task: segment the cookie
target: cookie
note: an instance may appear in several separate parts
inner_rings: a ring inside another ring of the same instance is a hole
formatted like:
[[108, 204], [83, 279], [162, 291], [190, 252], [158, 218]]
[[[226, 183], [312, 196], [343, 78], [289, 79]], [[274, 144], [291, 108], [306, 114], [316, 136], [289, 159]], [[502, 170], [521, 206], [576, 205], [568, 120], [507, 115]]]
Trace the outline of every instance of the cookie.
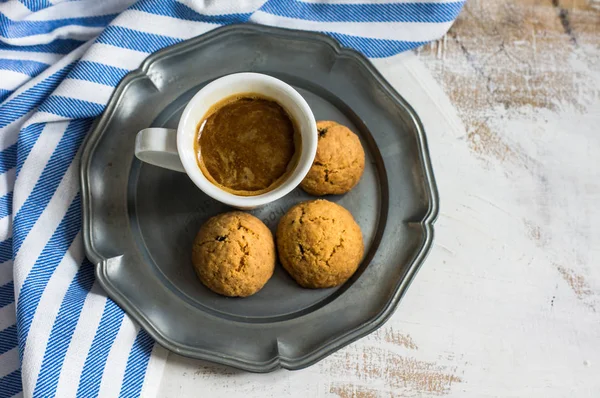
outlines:
[[259, 291], [271, 277], [274, 271], [276, 257], [274, 240], [271, 231], [258, 218], [243, 212], [235, 211], [218, 215], [208, 220], [200, 229], [193, 244], [192, 259], [197, 276], [206, 287], [219, 294], [232, 297], [244, 297], [249, 296]]
[[312, 166], [307, 175], [301, 184], [302, 189], [310, 194], [318, 196], [330, 194], [344, 194], [351, 190], [359, 181], [363, 173], [365, 165], [365, 153], [358, 136], [346, 127], [335, 122], [329, 121], [318, 121], [317, 128], [319, 137], [316, 156]]
[[301, 203], [291, 208], [280, 220], [277, 230], [277, 246], [280, 260], [284, 268], [301, 286], [308, 288], [326, 288], [340, 285], [353, 275], [362, 260], [364, 249], [361, 230], [350, 212], [341, 206], [326, 200], [316, 200]]

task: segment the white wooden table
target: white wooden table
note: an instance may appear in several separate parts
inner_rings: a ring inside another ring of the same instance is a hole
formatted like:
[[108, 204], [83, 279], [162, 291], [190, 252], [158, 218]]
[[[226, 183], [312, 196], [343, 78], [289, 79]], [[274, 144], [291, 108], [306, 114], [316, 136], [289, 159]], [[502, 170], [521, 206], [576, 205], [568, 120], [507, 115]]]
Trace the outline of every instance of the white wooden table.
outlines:
[[600, 3], [595, 0], [548, 1], [521, 0], [471, 0], [446, 38], [412, 53], [374, 62], [424, 120], [441, 200], [434, 247], [393, 317], [382, 328], [304, 371], [251, 374], [170, 354], [159, 392], [160, 397], [338, 397], [345, 398], [450, 396], [454, 397], [600, 397], [600, 159], [600, 27]]

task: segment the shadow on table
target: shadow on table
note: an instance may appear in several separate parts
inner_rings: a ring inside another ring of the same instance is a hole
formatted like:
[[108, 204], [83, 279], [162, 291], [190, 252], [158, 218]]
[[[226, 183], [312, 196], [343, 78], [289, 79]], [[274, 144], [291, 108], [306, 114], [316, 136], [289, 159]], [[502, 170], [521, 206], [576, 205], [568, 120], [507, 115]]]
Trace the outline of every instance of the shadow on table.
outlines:
[[224, 365], [217, 364], [206, 361], [185, 357], [170, 352], [168, 358], [168, 365], [172, 372], [193, 374], [197, 376], [236, 376], [249, 373], [248, 372]]

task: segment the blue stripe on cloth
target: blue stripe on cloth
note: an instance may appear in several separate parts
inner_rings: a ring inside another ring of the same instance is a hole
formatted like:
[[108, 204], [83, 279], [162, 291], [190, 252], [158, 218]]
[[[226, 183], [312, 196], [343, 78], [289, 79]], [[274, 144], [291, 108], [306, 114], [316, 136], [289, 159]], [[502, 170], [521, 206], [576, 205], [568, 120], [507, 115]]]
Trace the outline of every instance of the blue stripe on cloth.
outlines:
[[1, 355], [12, 349], [16, 347], [17, 343], [17, 326], [18, 325], [14, 324], [1, 331], [0, 332], [0, 355]]
[[21, 392], [22, 392], [22, 383], [21, 370], [19, 369], [1, 378], [0, 379], [0, 389], [1, 397], [11, 397]]
[[125, 371], [123, 382], [121, 386], [120, 397], [140, 397], [142, 387], [145, 378], [145, 374], [150, 356], [154, 343], [152, 339], [144, 330], [140, 330], [132, 347], [129, 355]]
[[97, 43], [107, 44], [116, 47], [124, 48], [146, 53], [151, 53], [167, 46], [181, 42], [184, 39], [143, 32], [118, 26], [108, 26], [97, 39]]
[[28, 60], [20, 60], [0, 58], [0, 70], [7, 70], [27, 75], [33, 77], [44, 71], [49, 65], [44, 63]]
[[27, 128], [22, 129], [19, 135], [17, 143], [17, 165], [16, 176], [18, 176], [21, 169], [31, 150], [37, 141], [46, 124], [44, 123], [36, 123], [25, 127]]
[[9, 170], [16, 166], [17, 156], [17, 144], [15, 143], [7, 148], [0, 152], [0, 174], [4, 173]]
[[12, 237], [11, 237], [1, 242], [0, 243], [0, 263], [3, 263], [7, 261], [12, 259], [13, 257], [12, 253], [13, 239]]
[[1, 197], [0, 198], [0, 219], [5, 217], [11, 214], [12, 213], [13, 193], [12, 191]]
[[212, 23], [221, 25], [247, 22], [252, 14], [250, 13], [237, 13], [217, 15], [211, 15], [201, 14], [195, 11], [191, 8], [179, 2], [153, 2], [141, 1], [130, 6], [130, 9], [149, 13], [157, 15], [167, 16], [175, 18], [198, 22]]
[[13, 90], [1, 89], [0, 87], [0, 103], [2, 102], [11, 95], [14, 91]]
[[96, 27], [105, 27], [118, 14], [113, 14], [97, 16], [59, 19], [53, 20], [34, 20], [13, 21], [0, 12], [0, 36], [7, 38], [19, 38], [50, 33], [55, 30], [62, 27], [69, 26]]
[[13, 45], [2, 42], [0, 42], [0, 51], [4, 50], [9, 51], [34, 52], [38, 52], [60, 54], [67, 54], [69, 53], [84, 43], [85, 41], [70, 39], [57, 39], [49, 43], [33, 45]]
[[97, 396], [99, 391], [102, 378], [107, 358], [113, 343], [120, 328], [124, 317], [124, 313], [112, 300], [108, 299], [105, 304], [104, 310], [98, 327], [84, 365], [81, 375], [77, 392], [77, 397], [85, 398]]
[[103, 84], [108, 86], [115, 87], [119, 82], [129, 71], [129, 70], [90, 61], [80, 61], [72, 70], [70, 74], [67, 77], [71, 79], [75, 79], [89, 81], [96, 83]]
[[336, 33], [334, 32], [322, 32], [333, 37], [339, 41], [343, 45], [354, 49], [362, 53], [366, 56], [372, 58], [388, 57], [399, 53], [425, 44], [427, 42], [394, 41], [396, 40], [377, 39], [367, 38]]
[[20, 4], [21, 3], [30, 10], [33, 11], [38, 11], [51, 6], [52, 5], [49, 0], [19, 0]]
[[339, 4], [307, 3], [299, 1], [277, 0], [268, 0], [259, 10], [274, 15], [305, 20], [327, 22], [432, 22], [436, 23], [453, 21], [459, 13], [463, 5], [463, 1], [447, 3], [403, 3], [370, 4], [366, 1], [360, 4]]
[[15, 282], [11, 281], [1, 286], [0, 287], [0, 308], [2, 308], [14, 302], [15, 301], [14, 292], [14, 283]]
[[21, 93], [7, 102], [0, 105], [0, 128], [4, 127], [25, 115], [36, 107], [40, 105], [43, 101], [58, 85], [65, 77], [74, 65], [74, 63], [71, 63], [32, 87]]
[[77, 194], [61, 222], [40, 254], [25, 280], [20, 290], [16, 311], [19, 336], [19, 347], [21, 358], [24, 351], [26, 341], [32, 321], [37, 309], [41, 297], [48, 282], [59, 264], [62, 260], [73, 241], [81, 226], [81, 217], [80, 194]]
[[45, 112], [73, 119], [92, 118], [101, 114], [106, 105], [63, 96], [50, 95], [37, 109], [41, 112]]
[[54, 397], [65, 357], [87, 296], [91, 289], [94, 281], [94, 266], [86, 259], [85, 259], [70, 285], [64, 297], [50, 334], [33, 394], [34, 397]]
[[[13, 253], [17, 253], [29, 232], [47, 206], [55, 192], [66, 171], [72, 162], [83, 139], [91, 124], [92, 120], [88, 119], [70, 121], [68, 126], [41, 174], [36, 184], [22, 206], [17, 212], [13, 219]], [[20, 161], [21, 154], [18, 150], [18, 160]]]

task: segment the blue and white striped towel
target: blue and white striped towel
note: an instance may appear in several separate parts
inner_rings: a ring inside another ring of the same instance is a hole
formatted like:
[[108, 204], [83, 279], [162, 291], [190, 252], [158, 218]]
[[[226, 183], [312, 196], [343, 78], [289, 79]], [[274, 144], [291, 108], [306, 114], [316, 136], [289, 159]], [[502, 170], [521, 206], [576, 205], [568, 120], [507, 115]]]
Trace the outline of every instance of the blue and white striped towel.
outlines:
[[103, 110], [113, 89], [127, 72], [135, 68], [152, 52], [226, 24], [248, 22], [324, 32], [371, 57], [387, 57], [440, 37], [447, 31], [462, 7], [464, 0], [313, 0], [179, 1], [87, 0], [72, 2], [57, 0], [22, 0], [0, 2], [0, 398], [18, 395], [42, 397], [155, 396], [165, 361], [165, 353], [105, 295], [94, 280], [93, 265], [85, 259], [82, 246], [78, 165], [80, 146], [93, 121]]

